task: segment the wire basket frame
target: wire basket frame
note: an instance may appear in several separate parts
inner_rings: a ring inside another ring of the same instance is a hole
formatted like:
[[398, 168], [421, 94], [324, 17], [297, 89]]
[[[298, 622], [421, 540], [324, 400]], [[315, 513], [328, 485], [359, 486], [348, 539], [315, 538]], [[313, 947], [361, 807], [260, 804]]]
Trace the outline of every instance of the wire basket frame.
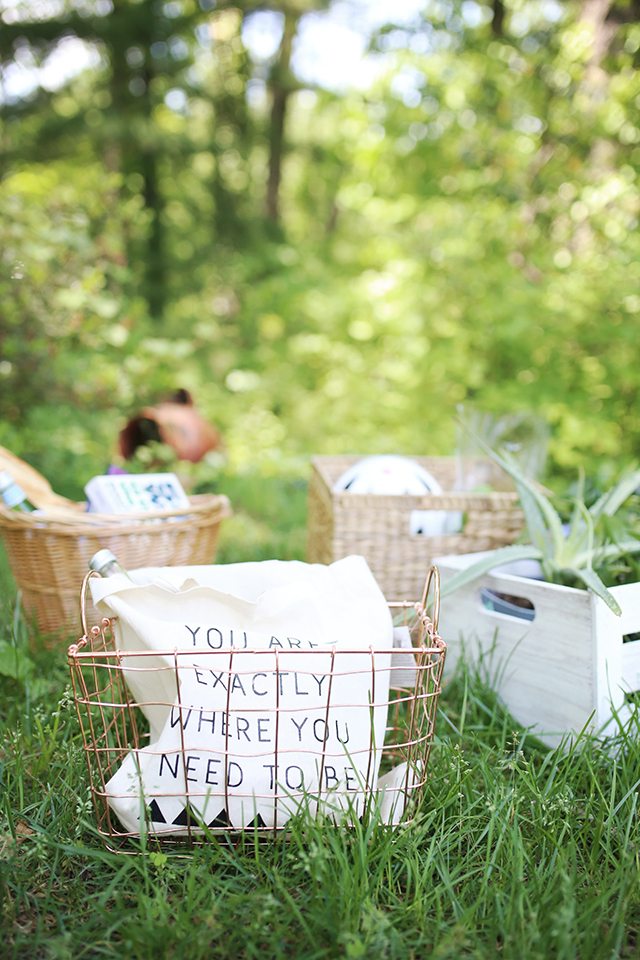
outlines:
[[[408, 644], [387, 649], [349, 650], [335, 647], [323, 650], [286, 651], [287, 670], [278, 651], [222, 649], [200, 652], [197, 668], [191, 651], [122, 651], [114, 646], [113, 620], [107, 619], [87, 631], [84, 599], [89, 575], [82, 590], [85, 635], [67, 650], [73, 693], [82, 738], [98, 832], [110, 850], [135, 853], [134, 838], [182, 847], [199, 844], [216, 835], [239, 836], [249, 828], [263, 840], [285, 831], [291, 815], [303, 810], [347, 823], [377, 810], [387, 823], [411, 823], [426, 782], [447, 645], [438, 634], [439, 574], [434, 566], [429, 572], [421, 601], [388, 603], [396, 627], [407, 627]], [[206, 720], [223, 725], [224, 750], [192, 749], [188, 729], [193, 705], [182, 701], [181, 682], [193, 669], [211, 673], [226, 691], [226, 709]], [[113, 809], [126, 795], [114, 792], [112, 780], [128, 757], [138, 763], [142, 751], [170, 771], [174, 786], [140, 797], [139, 830], [126, 829]], [[283, 747], [282, 727], [293, 722], [300, 729], [311, 717], [285, 696], [288, 684], [319, 683], [322, 675], [322, 712], [313, 719], [315, 777], [313, 787], [308, 789], [303, 771], [310, 752]], [[241, 717], [230, 701], [231, 684], [258, 678], [266, 686], [267, 672], [252, 666], [252, 659], [273, 657], [271, 692], [268, 705], [257, 717], [244, 707]], [[268, 788], [260, 794], [239, 791], [234, 740], [254, 738], [255, 749], [245, 756], [270, 768]], [[179, 732], [178, 748], [170, 752], [150, 748], [149, 725], [143, 708], [169, 709]], [[158, 682], [158, 688], [175, 690], [175, 697], [136, 702], [127, 680], [135, 674], [151, 674]], [[351, 756], [349, 749], [348, 711], [362, 718], [364, 706], [370, 714], [366, 756]], [[364, 677], [372, 693], [368, 702], [341, 702], [342, 729], [335, 718], [334, 690], [346, 682], [355, 689]], [[260, 813], [240, 827], [230, 821], [229, 810], [238, 797], [273, 810], [268, 824]], [[375, 744], [373, 713], [382, 709], [386, 714], [384, 744]], [[206, 791], [193, 774], [206, 768]], [[272, 737], [266, 744], [256, 732], [266, 733], [267, 716]], [[298, 655], [307, 666], [304, 670], [290, 669]], [[314, 674], [313, 662], [326, 664]]]

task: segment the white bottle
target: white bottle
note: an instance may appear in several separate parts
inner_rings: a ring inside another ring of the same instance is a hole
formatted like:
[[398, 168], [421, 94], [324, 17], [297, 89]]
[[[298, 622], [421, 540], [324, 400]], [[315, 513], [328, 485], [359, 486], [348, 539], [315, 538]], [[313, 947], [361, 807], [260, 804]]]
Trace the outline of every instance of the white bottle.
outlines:
[[0, 498], [9, 509], [24, 513], [32, 513], [37, 512], [35, 507], [29, 500], [24, 491], [8, 472], [0, 471]]
[[109, 577], [118, 574], [124, 574], [129, 580], [131, 578], [128, 572], [122, 565], [114, 554], [108, 549], [105, 548], [98, 551], [89, 561], [89, 568], [97, 573], [102, 577]]

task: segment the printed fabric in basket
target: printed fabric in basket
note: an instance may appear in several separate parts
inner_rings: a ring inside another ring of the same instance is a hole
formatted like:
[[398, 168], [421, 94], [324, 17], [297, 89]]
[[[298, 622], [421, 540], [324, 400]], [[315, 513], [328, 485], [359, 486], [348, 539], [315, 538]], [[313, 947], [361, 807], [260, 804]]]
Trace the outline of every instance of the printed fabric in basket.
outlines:
[[[130, 752], [105, 787], [110, 805], [127, 831], [180, 834], [197, 827], [282, 826], [302, 805], [336, 818], [362, 813], [367, 797], [376, 793], [384, 805], [386, 787], [405, 772], [378, 777], [387, 717], [390, 657], [394, 633], [389, 607], [364, 558], [353, 555], [328, 565], [281, 561], [167, 568], [148, 568], [89, 582], [94, 602], [101, 614], [115, 618], [114, 629], [127, 684], [149, 724], [148, 745]], [[397, 819], [387, 801], [387, 818]]]

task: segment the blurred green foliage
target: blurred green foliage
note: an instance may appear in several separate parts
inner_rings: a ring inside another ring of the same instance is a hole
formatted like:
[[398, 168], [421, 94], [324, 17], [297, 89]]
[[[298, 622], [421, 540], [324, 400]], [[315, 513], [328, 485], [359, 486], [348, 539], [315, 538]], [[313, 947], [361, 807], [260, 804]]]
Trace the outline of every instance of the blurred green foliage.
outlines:
[[[640, 314], [639, 29], [627, 7], [610, 6], [607, 21], [590, 23], [582, 5], [513, 0], [499, 30], [494, 9], [484, 3], [429, 2], [411, 25], [384, 27], [368, 39], [385, 66], [367, 88], [335, 93], [277, 74], [272, 60], [252, 56], [243, 31], [257, 10], [249, 1], [230, 8], [200, 2], [92, 4], [69, 0], [52, 21], [0, 1], [2, 67], [42, 63], [64, 35], [84, 38], [96, 55], [95, 64], [57, 88], [4, 99], [0, 192], [0, 442], [44, 471], [56, 489], [72, 496], [111, 460], [118, 428], [136, 409], [181, 385], [190, 389], [202, 411], [221, 428], [231, 469], [298, 473], [310, 452], [451, 453], [455, 442], [454, 411], [462, 401], [499, 413], [522, 409], [538, 412], [552, 427], [551, 470], [573, 476], [579, 464], [595, 475], [636, 457], [639, 445], [637, 335]], [[278, 222], [265, 213], [274, 92], [286, 81], [288, 94]], [[302, 23], [321, 4], [271, 4]]]

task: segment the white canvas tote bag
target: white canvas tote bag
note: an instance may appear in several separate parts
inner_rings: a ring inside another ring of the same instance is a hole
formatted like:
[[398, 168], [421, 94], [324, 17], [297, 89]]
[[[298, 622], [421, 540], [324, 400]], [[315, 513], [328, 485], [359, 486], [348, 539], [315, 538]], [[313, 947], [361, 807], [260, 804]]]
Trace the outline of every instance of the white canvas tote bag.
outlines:
[[115, 643], [122, 652], [140, 654], [122, 658], [127, 685], [149, 723], [149, 745], [131, 751], [105, 788], [110, 805], [127, 831], [181, 834], [199, 826], [282, 826], [303, 804], [339, 819], [347, 812], [360, 816], [368, 793], [375, 792], [386, 723], [393, 627], [388, 605], [363, 557], [351, 556], [327, 566], [293, 561], [272, 561], [208, 566], [140, 569], [130, 574], [90, 580], [93, 600], [101, 614], [114, 618]]

